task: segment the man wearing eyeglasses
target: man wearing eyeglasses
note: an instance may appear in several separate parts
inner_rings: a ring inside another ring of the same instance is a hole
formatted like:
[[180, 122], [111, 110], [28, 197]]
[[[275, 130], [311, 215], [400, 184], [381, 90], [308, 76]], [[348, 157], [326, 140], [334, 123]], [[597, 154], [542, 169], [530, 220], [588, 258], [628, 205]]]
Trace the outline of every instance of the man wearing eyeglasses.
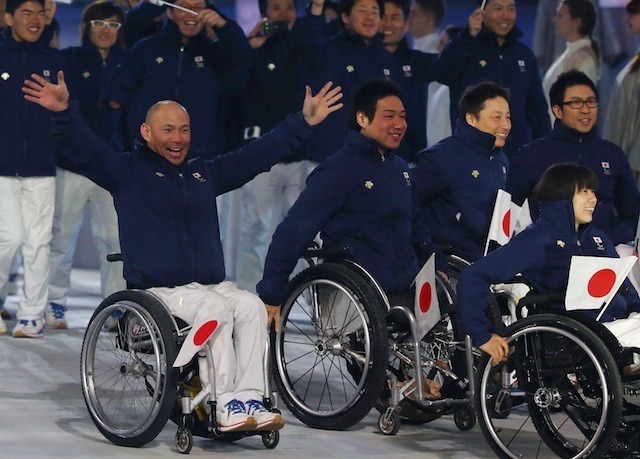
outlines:
[[[224, 112], [219, 109], [221, 95], [230, 96], [240, 93], [246, 83], [250, 62], [250, 48], [243, 31], [237, 23], [208, 6], [205, 0], [176, 0], [175, 5], [181, 8], [169, 8], [166, 13], [168, 18], [161, 32], [138, 42], [130, 49], [112, 79], [106, 94], [112, 108], [123, 110], [128, 137], [125, 147], [129, 149], [136, 140], [140, 141], [139, 126], [144, 121], [147, 110], [158, 100], [168, 99], [175, 100], [186, 108], [191, 115], [191, 122], [193, 130], [192, 147], [195, 156], [210, 149], [213, 145], [221, 146], [222, 124], [220, 120]], [[211, 31], [216, 34], [215, 39], [210, 36]]]
[[637, 188], [627, 159], [622, 150], [614, 144], [599, 137], [595, 126], [598, 115], [599, 96], [596, 86], [584, 73], [575, 70], [560, 75], [551, 88], [549, 94], [553, 112], [556, 118], [554, 128], [549, 136], [540, 139], [522, 147], [512, 160], [507, 180], [507, 189], [512, 195], [513, 201], [520, 205], [528, 197], [533, 221], [538, 217], [538, 206], [533, 197], [533, 189], [545, 170], [554, 163], [574, 163], [589, 167], [598, 177], [600, 184], [598, 191], [598, 202], [594, 215], [593, 224], [608, 234], [615, 244], [628, 243], [634, 239], [640, 210], [640, 194]]

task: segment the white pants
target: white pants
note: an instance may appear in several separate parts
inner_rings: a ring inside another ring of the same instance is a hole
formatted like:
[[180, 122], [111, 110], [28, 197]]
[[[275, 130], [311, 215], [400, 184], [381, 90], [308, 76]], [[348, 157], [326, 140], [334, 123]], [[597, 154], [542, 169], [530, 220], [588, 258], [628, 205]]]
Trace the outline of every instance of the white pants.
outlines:
[[238, 250], [238, 259], [236, 269], [236, 277], [239, 288], [254, 292], [256, 284], [261, 280], [267, 251], [276, 227], [284, 218], [289, 209], [295, 202], [305, 187], [307, 176], [316, 164], [306, 160], [292, 163], [275, 165], [270, 171], [260, 174], [242, 188], [243, 193], [242, 198], [241, 233]]
[[634, 312], [627, 317], [608, 322], [601, 323], [618, 339], [622, 347], [631, 347], [640, 348], [640, 313]]
[[73, 259], [78, 235], [86, 209], [90, 210], [92, 234], [100, 260], [101, 282], [101, 290], [103, 298], [127, 287], [122, 274], [123, 267], [121, 262], [111, 263], [106, 261], [106, 254], [120, 252], [117, 217], [111, 194], [81, 175], [58, 168], [56, 179], [55, 209], [51, 242], [50, 271], [48, 301], [66, 305]]
[[[215, 367], [216, 398], [220, 407], [234, 398], [244, 402], [251, 399], [261, 400], [265, 390], [263, 358], [267, 339], [266, 308], [258, 297], [248, 292], [238, 289], [233, 283], [226, 281], [216, 285], [205, 285], [193, 283], [173, 288], [152, 288], [148, 290], [163, 300], [173, 314], [190, 324], [205, 318], [210, 318], [222, 323], [206, 345], [210, 347]], [[204, 386], [210, 379], [205, 359], [199, 358], [200, 376]]]
[[49, 261], [51, 233], [54, 210], [55, 177], [0, 177], [0, 291], [3, 291], [8, 280], [11, 264], [18, 249], [22, 243], [24, 280], [23, 293], [17, 315], [18, 320], [32, 320], [41, 319], [47, 300], [47, 287], [49, 275]]

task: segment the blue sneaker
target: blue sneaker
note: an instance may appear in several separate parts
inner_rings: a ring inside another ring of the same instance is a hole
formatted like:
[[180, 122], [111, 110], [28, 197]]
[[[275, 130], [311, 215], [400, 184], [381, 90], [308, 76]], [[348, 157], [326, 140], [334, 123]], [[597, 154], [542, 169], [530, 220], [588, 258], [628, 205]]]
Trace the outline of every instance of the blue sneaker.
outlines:
[[55, 303], [49, 303], [45, 310], [45, 324], [46, 328], [55, 329], [67, 329], [68, 327], [67, 321], [65, 319], [65, 313], [68, 309], [63, 305]]
[[15, 338], [39, 338], [43, 336], [43, 324], [42, 320], [38, 319], [39, 320], [20, 320], [16, 325], [13, 330], [12, 336]]
[[240, 400], [234, 399], [217, 409], [216, 418], [218, 430], [221, 432], [227, 432], [242, 431], [255, 430], [257, 424], [255, 418], [248, 415], [244, 404]]

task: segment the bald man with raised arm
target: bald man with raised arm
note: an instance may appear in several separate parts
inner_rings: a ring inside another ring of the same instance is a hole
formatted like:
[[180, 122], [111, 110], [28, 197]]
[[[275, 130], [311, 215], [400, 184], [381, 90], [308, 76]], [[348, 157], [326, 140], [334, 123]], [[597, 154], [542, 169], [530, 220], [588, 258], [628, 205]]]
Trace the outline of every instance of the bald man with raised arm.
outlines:
[[[291, 153], [328, 114], [342, 107], [340, 88], [328, 83], [314, 96], [307, 87], [302, 111], [289, 117], [261, 138], [240, 149], [212, 160], [188, 159], [191, 136], [189, 115], [183, 107], [174, 101], [161, 101], [152, 106], [139, 130], [146, 144], [137, 143], [132, 153], [117, 153], [100, 141], [82, 121], [75, 107], [71, 107], [62, 71], [55, 86], [36, 75], [24, 83], [25, 98], [53, 112], [53, 134], [58, 151], [76, 166], [79, 172], [112, 193], [118, 217], [125, 278], [131, 286], [146, 289], [163, 300], [174, 315], [191, 324], [211, 316], [221, 324], [207, 345], [215, 348], [213, 355], [216, 373], [217, 425], [222, 432], [245, 430], [273, 430], [283, 427], [281, 415], [266, 410], [262, 403], [264, 391], [263, 360], [267, 316], [264, 304], [254, 295], [239, 289], [225, 279], [225, 270], [217, 215], [216, 196], [241, 186]], [[209, 382], [206, 363], [200, 359], [200, 375], [204, 386]]]

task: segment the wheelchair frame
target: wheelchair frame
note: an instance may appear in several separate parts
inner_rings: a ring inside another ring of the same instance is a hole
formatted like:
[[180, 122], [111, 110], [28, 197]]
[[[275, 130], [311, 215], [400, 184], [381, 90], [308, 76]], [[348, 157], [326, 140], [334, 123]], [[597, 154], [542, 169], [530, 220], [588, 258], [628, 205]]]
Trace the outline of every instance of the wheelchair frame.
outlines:
[[[425, 360], [421, 354], [425, 343], [418, 335], [416, 321], [410, 308], [399, 305], [391, 306], [388, 298], [369, 273], [356, 263], [341, 258], [345, 248], [309, 249], [303, 257], [310, 266], [291, 281], [282, 312], [282, 331], [272, 338], [274, 378], [280, 397], [298, 419], [314, 428], [343, 430], [357, 423], [375, 406], [381, 413], [377, 424], [381, 432], [388, 435], [397, 433], [403, 413], [403, 404], [410, 404], [416, 411], [428, 413], [411, 421], [426, 422], [452, 412], [457, 426], [464, 430], [472, 428], [475, 423], [473, 408], [474, 387], [473, 378], [473, 355], [469, 337], [439, 343], [451, 355], [464, 349], [465, 353], [464, 377], [459, 376], [435, 357]], [[426, 397], [422, 370], [430, 370], [453, 382], [457, 396], [433, 398]], [[399, 382], [398, 376], [389, 366], [388, 350], [405, 366], [409, 365], [413, 372], [406, 381]], [[395, 313], [405, 318], [409, 329], [399, 330], [387, 326], [387, 318]], [[444, 290], [448, 302], [453, 304], [455, 294], [446, 288], [446, 283], [439, 278], [439, 286]], [[385, 387], [388, 392], [388, 403], [378, 400]], [[350, 327], [363, 331], [361, 339]], [[401, 338], [397, 342], [389, 338], [392, 333]], [[426, 335], [435, 339], [435, 330]], [[331, 383], [332, 371], [338, 380]], [[445, 334], [452, 334], [454, 330], [445, 330]], [[317, 263], [320, 257], [325, 263]]]
[[[216, 407], [215, 374], [212, 355], [207, 345], [202, 348], [210, 370], [209, 381], [206, 387], [201, 387], [198, 375], [197, 355], [186, 365], [177, 369], [172, 366], [181, 345], [191, 327], [172, 316], [165, 304], [156, 296], [144, 290], [125, 290], [109, 296], [96, 309], [86, 330], [81, 353], [81, 379], [84, 398], [92, 420], [103, 435], [115, 445], [139, 447], [151, 441], [163, 430], [169, 418], [179, 426], [175, 435], [175, 446], [178, 452], [186, 454], [192, 450], [194, 435], [226, 441], [234, 441], [247, 436], [260, 435], [264, 446], [270, 449], [277, 446], [280, 435], [278, 430], [261, 431], [221, 432], [216, 427]], [[267, 342], [264, 362], [265, 394], [263, 401], [266, 408], [278, 413], [271, 398], [267, 366], [269, 359]], [[202, 405], [206, 402], [210, 412]]]

